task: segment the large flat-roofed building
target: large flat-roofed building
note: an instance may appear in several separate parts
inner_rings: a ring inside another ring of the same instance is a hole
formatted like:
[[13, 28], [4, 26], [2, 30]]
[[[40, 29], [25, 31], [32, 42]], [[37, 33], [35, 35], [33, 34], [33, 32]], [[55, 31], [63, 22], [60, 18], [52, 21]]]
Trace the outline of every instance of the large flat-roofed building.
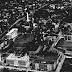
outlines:
[[29, 57], [26, 53], [26, 55], [22, 57], [18, 56], [15, 56], [15, 54], [10, 54], [6, 59], [6, 64], [10, 66], [23, 67], [29, 67]]
[[54, 68], [56, 68], [58, 64], [58, 60], [59, 56], [58, 55], [52, 56], [48, 56], [50, 55], [46, 56], [37, 56], [37, 57], [33, 59], [32, 64], [32, 68], [36, 70], [45, 71], [52, 71], [56, 69]]

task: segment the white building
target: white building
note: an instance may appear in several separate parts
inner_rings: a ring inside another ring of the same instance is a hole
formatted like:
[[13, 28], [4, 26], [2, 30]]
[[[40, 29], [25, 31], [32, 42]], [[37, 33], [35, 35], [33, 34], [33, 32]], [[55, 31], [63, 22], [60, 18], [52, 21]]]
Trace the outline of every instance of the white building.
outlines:
[[10, 30], [6, 35], [7, 38], [9, 39], [13, 39], [17, 37], [18, 33], [17, 34], [18, 29], [16, 28], [14, 28]]
[[25, 68], [29, 67], [29, 56], [27, 54], [24, 56], [23, 57], [15, 56], [15, 54], [10, 54], [6, 59], [6, 63], [10, 66], [23, 67], [27, 67]]

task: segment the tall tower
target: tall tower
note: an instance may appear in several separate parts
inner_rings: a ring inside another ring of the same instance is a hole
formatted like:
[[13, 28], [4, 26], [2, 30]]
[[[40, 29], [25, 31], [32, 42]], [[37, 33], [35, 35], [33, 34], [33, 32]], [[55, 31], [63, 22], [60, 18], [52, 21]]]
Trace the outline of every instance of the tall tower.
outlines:
[[29, 12], [28, 7], [25, 9], [26, 13], [26, 21], [29, 22], [30, 21], [29, 16]]
[[25, 21], [29, 22], [30, 21], [28, 12], [26, 12], [27, 16], [27, 20]]
[[0, 62], [1, 60], [1, 51], [0, 53]]

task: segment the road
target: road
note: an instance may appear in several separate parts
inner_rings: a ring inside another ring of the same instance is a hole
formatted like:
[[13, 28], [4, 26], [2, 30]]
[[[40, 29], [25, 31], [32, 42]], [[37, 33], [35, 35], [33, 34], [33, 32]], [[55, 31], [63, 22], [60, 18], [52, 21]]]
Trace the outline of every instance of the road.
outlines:
[[[9, 30], [18, 23], [19, 21], [25, 18], [25, 17], [18, 19], [15, 23], [11, 25], [11, 28], [10, 26]], [[0, 39], [2, 39], [8, 31], [8, 30], [6, 30], [0, 35]]]
[[66, 55], [62, 54], [62, 57], [60, 62], [59, 63], [57, 68], [55, 72], [60, 72], [62, 68], [65, 58], [65, 56]]

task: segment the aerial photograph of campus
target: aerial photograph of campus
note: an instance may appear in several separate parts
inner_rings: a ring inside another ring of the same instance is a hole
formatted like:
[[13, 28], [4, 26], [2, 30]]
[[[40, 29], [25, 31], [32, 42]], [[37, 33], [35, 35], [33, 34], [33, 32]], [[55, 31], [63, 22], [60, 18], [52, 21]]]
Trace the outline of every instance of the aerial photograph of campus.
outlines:
[[72, 72], [72, 0], [0, 0], [0, 72]]

